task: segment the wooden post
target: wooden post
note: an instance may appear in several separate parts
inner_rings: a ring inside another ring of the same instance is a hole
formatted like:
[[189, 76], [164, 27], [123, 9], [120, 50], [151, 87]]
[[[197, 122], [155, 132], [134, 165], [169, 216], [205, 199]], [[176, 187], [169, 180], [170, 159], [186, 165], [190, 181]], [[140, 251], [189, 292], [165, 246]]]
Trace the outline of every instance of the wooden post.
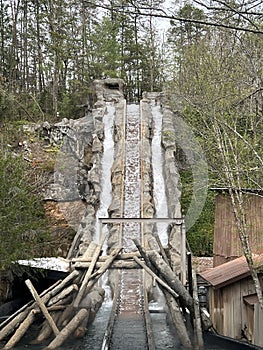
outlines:
[[49, 313], [45, 305], [38, 294], [31, 282], [30, 280], [26, 280], [25, 282], [30, 291], [32, 295], [48, 322], [55, 335], [59, 334], [59, 330], [56, 325]]
[[193, 291], [194, 309], [195, 319], [194, 323], [195, 327], [195, 341], [196, 339], [195, 349], [199, 349], [203, 348], [204, 345], [202, 332], [201, 321], [200, 311], [199, 304], [198, 296], [197, 285], [196, 274], [194, 270], [192, 270], [193, 282]]
[[193, 286], [192, 269], [192, 255], [189, 251], [187, 254], [187, 259], [188, 275], [188, 289], [189, 293], [193, 298]]
[[184, 286], [186, 285], [186, 231], [185, 222], [183, 219], [181, 227], [181, 281]]

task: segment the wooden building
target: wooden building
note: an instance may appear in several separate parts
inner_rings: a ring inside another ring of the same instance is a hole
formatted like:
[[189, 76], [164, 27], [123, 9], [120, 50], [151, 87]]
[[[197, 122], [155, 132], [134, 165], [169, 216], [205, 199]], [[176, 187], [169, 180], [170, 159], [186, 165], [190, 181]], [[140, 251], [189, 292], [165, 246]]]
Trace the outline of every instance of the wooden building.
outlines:
[[[219, 334], [239, 340], [247, 340], [248, 342], [258, 346], [263, 346], [262, 326], [263, 324], [263, 311], [260, 307], [248, 266], [244, 256], [241, 257], [200, 273], [201, 278], [208, 288], [209, 310], [212, 322], [214, 327]], [[263, 263], [263, 254], [254, 256], [254, 260], [257, 267], [262, 271]], [[261, 284], [263, 287], [263, 274], [259, 274]]]
[[[237, 230], [230, 196], [227, 188], [213, 188], [217, 193], [216, 199], [215, 214], [214, 243], [213, 249], [214, 259], [214, 266], [217, 266], [226, 262], [234, 259], [243, 255], [240, 241]], [[244, 196], [244, 206], [245, 210], [251, 249], [253, 253], [262, 253], [263, 249], [263, 191], [261, 190], [245, 189], [247, 190], [243, 190]]]

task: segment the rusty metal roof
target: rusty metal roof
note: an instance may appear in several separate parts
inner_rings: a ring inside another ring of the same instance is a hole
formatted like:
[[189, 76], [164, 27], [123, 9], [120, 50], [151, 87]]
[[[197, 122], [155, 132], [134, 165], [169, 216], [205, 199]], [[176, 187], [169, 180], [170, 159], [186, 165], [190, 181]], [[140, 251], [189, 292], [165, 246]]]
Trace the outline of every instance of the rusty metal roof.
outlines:
[[[250, 276], [250, 271], [244, 256], [233, 260], [229, 262], [225, 263], [206, 271], [200, 273], [200, 276], [208, 282], [215, 288], [219, 288], [235, 282], [244, 278]], [[257, 268], [263, 265], [263, 254], [258, 255], [253, 255], [255, 266]]]

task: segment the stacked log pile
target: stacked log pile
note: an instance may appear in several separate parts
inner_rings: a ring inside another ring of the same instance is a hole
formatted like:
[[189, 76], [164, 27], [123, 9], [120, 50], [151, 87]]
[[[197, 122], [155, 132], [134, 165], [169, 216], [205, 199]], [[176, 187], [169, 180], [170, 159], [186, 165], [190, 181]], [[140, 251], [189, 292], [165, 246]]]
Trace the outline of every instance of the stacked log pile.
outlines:
[[12, 349], [21, 339], [33, 323], [37, 320], [37, 316], [42, 314], [45, 319], [37, 336], [33, 343], [37, 344], [41, 344], [49, 339], [53, 334], [54, 340], [44, 349], [48, 350], [55, 349], [63, 344], [70, 335], [72, 335], [77, 338], [84, 336], [88, 325], [94, 320], [95, 316], [103, 301], [105, 290], [95, 285], [102, 275], [110, 266], [122, 248], [115, 248], [100, 266], [96, 270], [96, 263], [101, 253], [104, 237], [98, 245], [92, 241], [82, 259], [91, 258], [89, 266], [78, 270], [73, 268], [71, 273], [62, 281], [59, 281], [39, 295], [30, 280], [26, 280], [25, 282], [33, 297], [34, 301], [30, 302], [17, 311], [0, 324], [0, 341], [7, 340], [2, 350]]
[[[2, 350], [12, 349], [21, 339], [41, 312], [45, 319], [34, 342], [36, 344], [42, 344], [48, 342], [53, 337], [52, 341], [43, 350], [53, 350], [60, 346], [71, 336], [78, 338], [85, 336], [88, 325], [94, 320], [95, 316], [103, 301], [104, 295], [104, 290], [96, 285], [100, 277], [110, 268], [143, 268], [158, 284], [164, 295], [181, 343], [187, 349], [202, 349], [202, 331], [200, 313], [198, 302], [197, 293], [192, 297], [172, 270], [163, 249], [146, 251], [136, 240], [134, 242], [139, 252], [121, 254], [121, 247], [114, 248], [108, 256], [100, 256], [105, 235], [98, 245], [92, 242], [83, 256], [71, 260], [72, 271], [63, 281], [59, 281], [39, 295], [29, 279], [25, 281], [34, 299], [12, 315], [0, 325], [0, 341], [7, 340]], [[193, 346], [181, 311], [187, 308], [191, 314], [196, 336], [196, 342]], [[206, 329], [212, 326], [207, 319], [202, 325]]]

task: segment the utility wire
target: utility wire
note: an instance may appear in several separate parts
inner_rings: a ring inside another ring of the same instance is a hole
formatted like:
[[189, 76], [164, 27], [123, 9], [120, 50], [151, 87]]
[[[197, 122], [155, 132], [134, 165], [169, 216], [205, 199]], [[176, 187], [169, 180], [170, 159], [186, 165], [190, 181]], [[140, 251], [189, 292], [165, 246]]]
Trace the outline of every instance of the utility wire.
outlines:
[[[103, 4], [95, 4], [89, 1], [85, 1], [86, 4], [90, 4], [91, 6], [104, 9], [110, 11], [115, 12], [118, 14], [120, 11], [124, 14], [126, 14], [138, 16], [151, 17], [163, 19], [168, 19], [172, 21], [176, 21], [196, 24], [221, 28], [252, 33], [257, 34], [263, 34], [263, 30], [250, 28], [241, 27], [229, 24], [218, 23], [214, 22], [210, 22], [202, 20], [192, 19], [180, 17], [175, 15], [171, 15], [160, 13], [145, 12], [145, 8], [143, 12], [139, 9], [129, 9], [129, 7], [115, 6], [111, 7]], [[166, 12], [163, 10], [159, 10], [159, 11]]]

